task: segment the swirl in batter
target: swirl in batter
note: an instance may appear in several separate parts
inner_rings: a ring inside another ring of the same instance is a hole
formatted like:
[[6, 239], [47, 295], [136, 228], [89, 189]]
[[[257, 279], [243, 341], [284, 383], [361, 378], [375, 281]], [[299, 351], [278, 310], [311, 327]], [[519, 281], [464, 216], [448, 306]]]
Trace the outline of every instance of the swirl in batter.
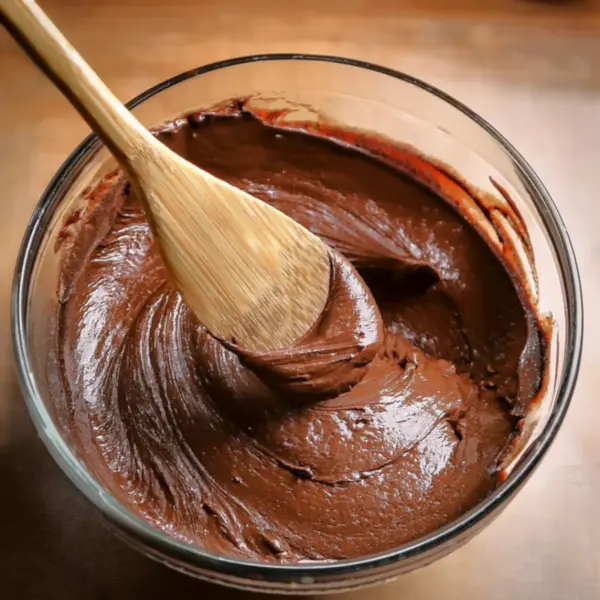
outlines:
[[377, 157], [330, 137], [271, 126], [239, 102], [214, 113], [196, 113], [163, 127], [158, 135], [170, 147], [201, 167], [279, 208], [325, 240], [332, 249], [332, 286], [326, 311], [311, 331], [293, 347], [258, 355], [214, 339], [197, 321], [171, 284], [141, 207], [121, 173], [112, 174], [92, 192], [86, 209], [65, 227], [60, 297], [57, 399], [64, 404], [65, 424], [83, 462], [124, 506], [170, 535], [218, 553], [264, 561], [334, 560], [376, 553], [417, 538], [455, 519], [486, 496], [495, 486], [497, 461], [511, 439], [518, 419], [539, 388], [544, 353], [539, 328], [516, 274], [449, 202], [394, 166], [394, 156]]

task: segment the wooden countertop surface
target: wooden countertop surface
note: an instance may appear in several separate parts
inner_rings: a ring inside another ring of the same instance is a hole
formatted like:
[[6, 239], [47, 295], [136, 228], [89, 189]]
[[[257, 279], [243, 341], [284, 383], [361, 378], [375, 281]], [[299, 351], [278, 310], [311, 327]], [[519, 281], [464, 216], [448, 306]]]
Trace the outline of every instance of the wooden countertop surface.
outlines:
[[[86, 2], [39, 0], [104, 79], [124, 100], [176, 73], [218, 59], [258, 52], [311, 52], [337, 54], [373, 61], [409, 72], [436, 85], [468, 104], [505, 134], [533, 165], [553, 196], [571, 234], [579, 262], [587, 307], [584, 358], [575, 399], [557, 440], [535, 475], [504, 513], [475, 540], [445, 559], [383, 587], [344, 596], [355, 600], [470, 599], [597, 600], [600, 596], [600, 451], [600, 405], [595, 394], [600, 387], [600, 318], [596, 309], [600, 292], [600, 2], [543, 2], [511, 0], [427, 0], [398, 2], [394, 0], [220, 0], [159, 2], [155, 0], [90, 0]], [[88, 130], [72, 109], [18, 50], [6, 34], [0, 30], [0, 238], [4, 242], [0, 260], [0, 444], [0, 598], [32, 600], [203, 598], [247, 599], [254, 596], [202, 584], [145, 559], [113, 537], [96, 514], [55, 465], [33, 431], [18, 390], [12, 361], [9, 315], [10, 287], [15, 258], [26, 222], [47, 181]]]

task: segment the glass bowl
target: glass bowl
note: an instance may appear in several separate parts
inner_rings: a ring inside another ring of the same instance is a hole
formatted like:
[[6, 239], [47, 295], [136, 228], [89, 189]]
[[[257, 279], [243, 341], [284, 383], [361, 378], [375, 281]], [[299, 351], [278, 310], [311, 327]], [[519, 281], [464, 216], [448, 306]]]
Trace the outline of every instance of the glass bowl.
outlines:
[[572, 395], [580, 362], [583, 322], [581, 291], [576, 263], [568, 235], [552, 200], [531, 168], [506, 139], [472, 111], [444, 93], [412, 77], [375, 65], [332, 56], [290, 55], [251, 56], [216, 63], [181, 74], [146, 91], [128, 105], [146, 126], [154, 126], [192, 109], [205, 108], [231, 98], [247, 97], [256, 106], [287, 109], [282, 119], [291, 121], [328, 120], [340, 125], [375, 133], [396, 143], [414, 148], [448, 173], [459, 173], [462, 181], [487, 199], [489, 211], [501, 220], [509, 207], [526, 223], [534, 262], [513, 231], [511, 244], [527, 272], [531, 295], [537, 300], [541, 314], [551, 315], [550, 365], [544, 397], [532, 407], [523, 424], [522, 434], [503, 470], [504, 480], [486, 499], [452, 523], [420, 539], [379, 554], [356, 559], [310, 564], [265, 564], [219, 556], [171, 538], [126, 510], [89, 474], [71, 446], [58, 403], [50, 395], [48, 362], [55, 336], [60, 250], [56, 249], [65, 219], [85, 200], [84, 190], [116, 166], [113, 160], [95, 136], [88, 137], [64, 163], [44, 193], [27, 228], [16, 267], [12, 306], [13, 342], [21, 386], [32, 419], [42, 440], [63, 470], [113, 526], [116, 533], [142, 553], [190, 575], [231, 586], [264, 592], [319, 593], [351, 589], [388, 580], [437, 559], [469, 540], [499, 514], [531, 474], [553, 440], [563, 420]]

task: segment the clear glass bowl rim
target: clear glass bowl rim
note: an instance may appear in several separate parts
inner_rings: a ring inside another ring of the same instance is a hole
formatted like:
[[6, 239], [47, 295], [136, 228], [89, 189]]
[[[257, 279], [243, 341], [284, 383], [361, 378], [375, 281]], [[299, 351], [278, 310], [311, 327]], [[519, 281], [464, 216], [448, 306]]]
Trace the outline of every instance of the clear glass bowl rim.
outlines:
[[131, 109], [164, 90], [184, 81], [217, 70], [248, 63], [268, 61], [308, 61], [334, 63], [371, 71], [403, 81], [438, 97], [463, 113], [489, 134], [510, 156], [528, 187], [557, 257], [567, 305], [564, 373], [557, 387], [557, 401], [549, 420], [541, 434], [507, 479], [489, 496], [458, 519], [426, 536], [385, 552], [357, 559], [350, 559], [329, 563], [280, 565], [261, 563], [213, 554], [198, 547], [173, 539], [121, 507], [88, 473], [75, 457], [61, 437], [48, 412], [38, 391], [27, 348], [27, 322], [29, 287], [38, 252], [51, 218], [61, 199], [57, 193], [79, 163], [100, 144], [96, 135], [89, 135], [63, 163], [45, 190], [27, 226], [17, 260], [13, 283], [11, 310], [12, 339], [19, 381], [30, 415], [38, 434], [58, 464], [80, 491], [115, 525], [160, 554], [164, 554], [180, 562], [209, 571], [273, 581], [298, 580], [304, 577], [344, 577], [354, 572], [380, 568], [402, 559], [425, 553], [460, 536], [506, 502], [519, 488], [533, 471], [553, 441], [562, 423], [574, 392], [581, 359], [583, 339], [583, 305], [580, 279], [575, 256], [567, 231], [555, 205], [539, 178], [518, 151], [492, 126], [463, 104], [442, 91], [416, 78], [393, 69], [358, 60], [326, 55], [281, 53], [250, 55], [216, 62], [187, 71], [157, 84], [133, 99], [126, 105]]

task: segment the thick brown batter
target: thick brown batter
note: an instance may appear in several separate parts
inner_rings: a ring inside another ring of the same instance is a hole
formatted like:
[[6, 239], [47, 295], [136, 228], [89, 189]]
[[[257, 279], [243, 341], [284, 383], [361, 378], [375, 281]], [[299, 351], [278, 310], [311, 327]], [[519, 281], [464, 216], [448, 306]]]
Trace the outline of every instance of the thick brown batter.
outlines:
[[[215, 114], [196, 114], [165, 127], [159, 137], [172, 148], [205, 169], [283, 210], [331, 244], [334, 273], [329, 306], [313, 331], [293, 347], [266, 355], [249, 355], [216, 341], [199, 325], [169, 281], [140, 205], [121, 176], [115, 173], [91, 193], [88, 208], [69, 223], [64, 236], [68, 243], [60, 289], [59, 334], [60, 385], [70, 437], [90, 470], [125, 506], [172, 536], [220, 553], [266, 561], [341, 559], [382, 551], [423, 535], [453, 520], [481, 500], [496, 484], [496, 462], [512, 436], [517, 420], [539, 387], [543, 353], [538, 326], [517, 278], [451, 204], [393, 167], [395, 156], [384, 152], [387, 162], [318, 135], [270, 127], [237, 102]], [[411, 169], [416, 173], [424, 161], [415, 155]]]

